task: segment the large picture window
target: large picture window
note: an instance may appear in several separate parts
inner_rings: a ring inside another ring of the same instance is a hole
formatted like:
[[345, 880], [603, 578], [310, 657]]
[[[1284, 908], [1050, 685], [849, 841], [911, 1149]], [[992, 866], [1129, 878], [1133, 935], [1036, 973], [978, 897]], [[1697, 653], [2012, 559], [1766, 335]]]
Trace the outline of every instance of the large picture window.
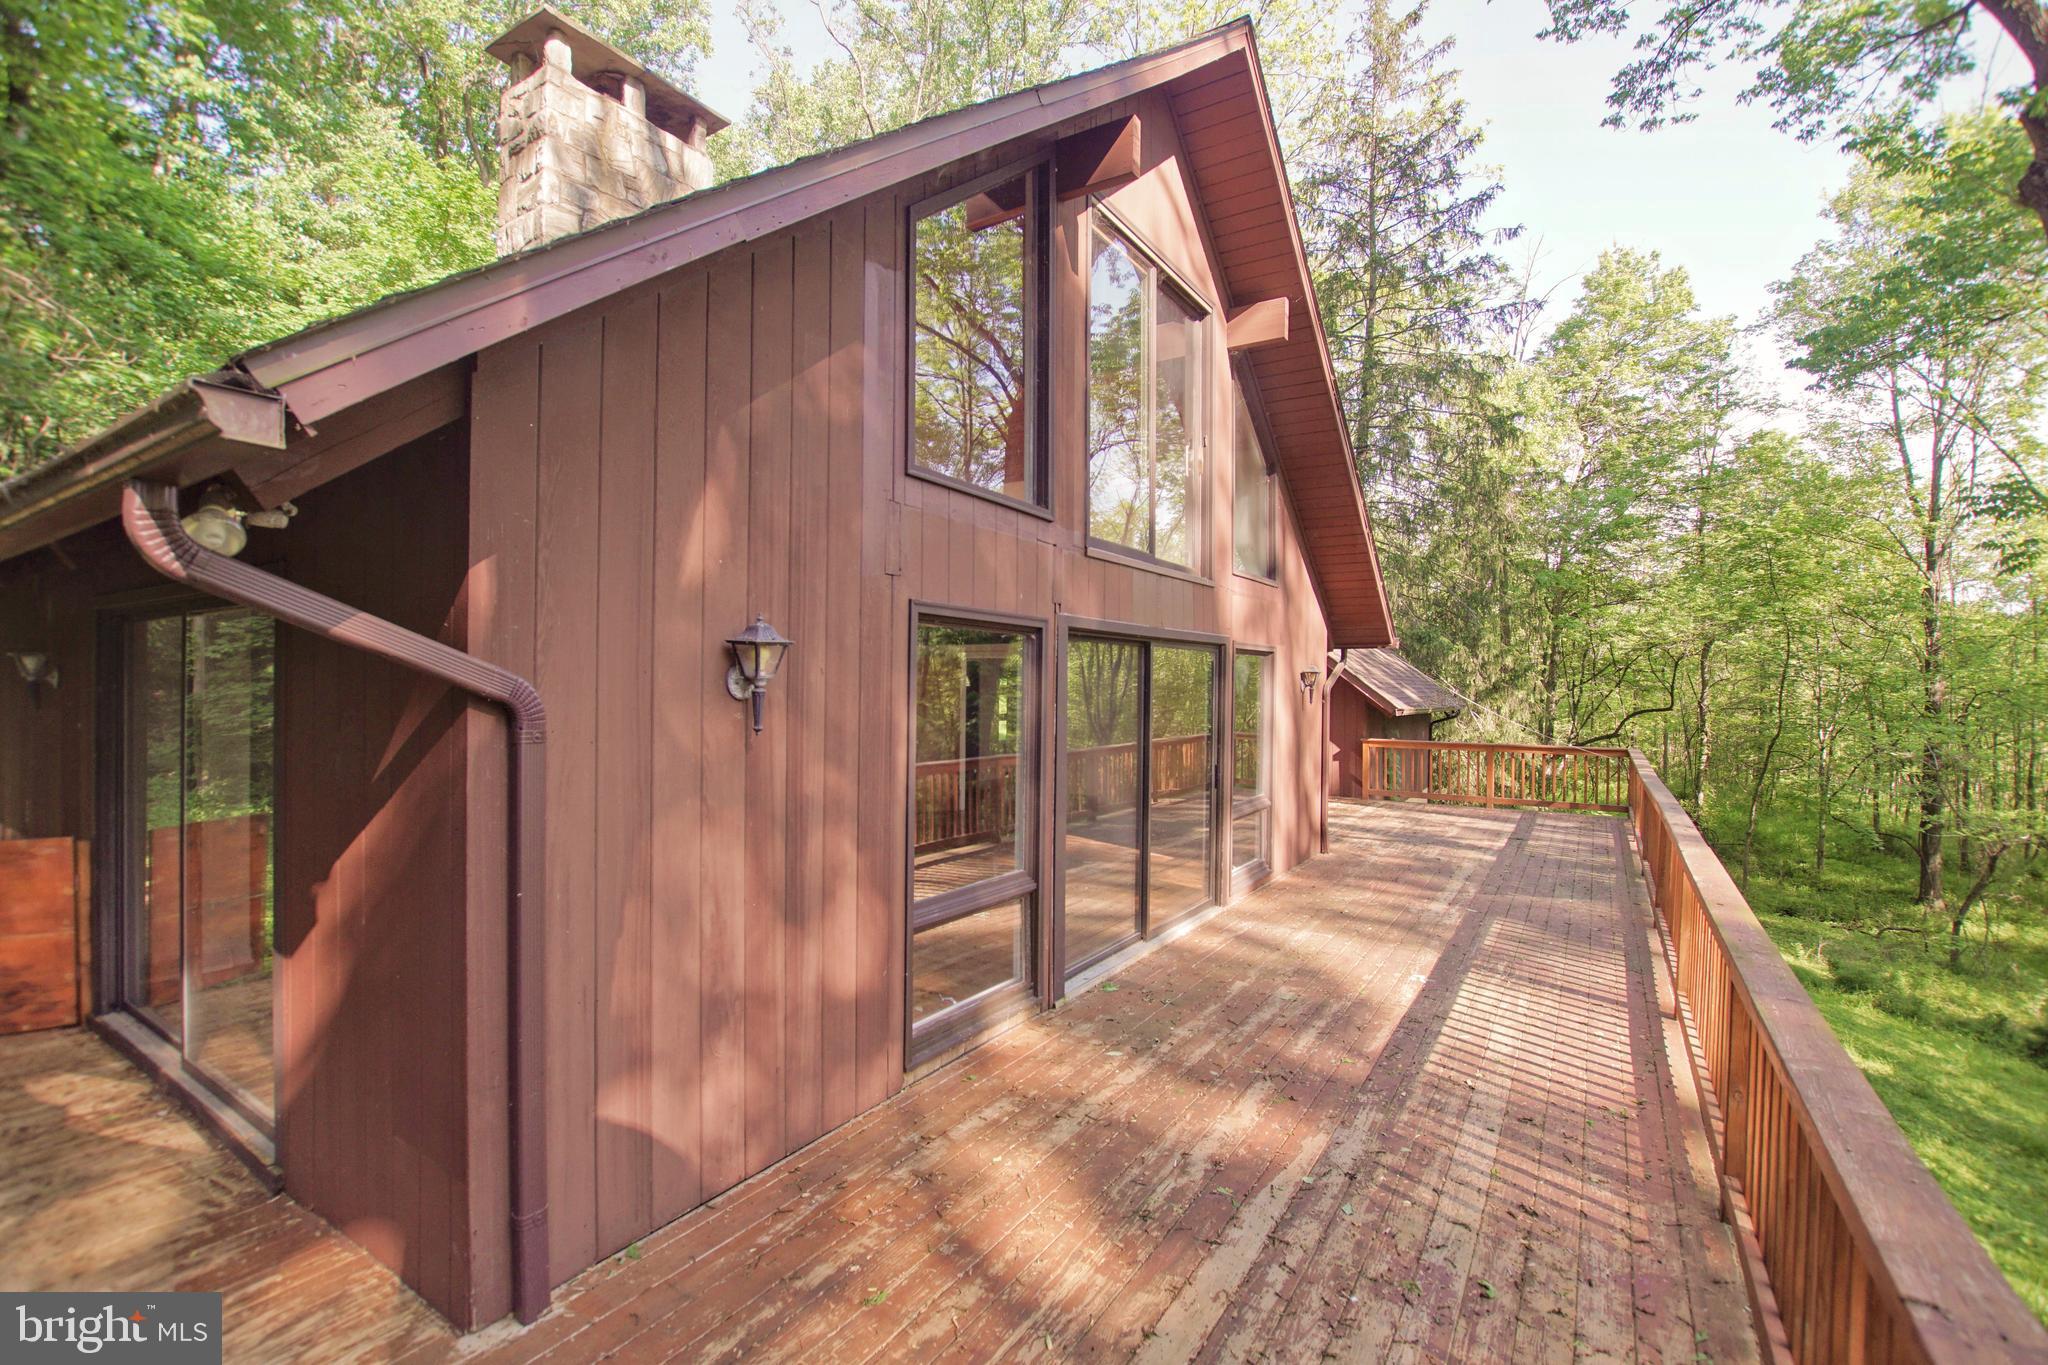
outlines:
[[1205, 314], [1155, 263], [1097, 216], [1091, 235], [1088, 311], [1088, 519], [1091, 540], [1184, 568], [1200, 571], [1205, 488]]
[[1277, 575], [1275, 523], [1276, 519], [1275, 478], [1240, 383], [1235, 391], [1233, 431], [1233, 565], [1238, 572], [1271, 580]]
[[1038, 173], [1035, 169], [979, 186], [960, 198], [914, 213], [911, 245], [913, 382], [910, 462], [915, 471], [1005, 499], [1043, 507], [1046, 501], [1036, 417], [1039, 231], [1037, 227]]
[[971, 1032], [992, 1010], [1028, 997], [1032, 983], [1036, 888], [1031, 834], [1038, 784], [1033, 741], [1037, 724], [1036, 633], [1015, 628], [922, 618], [916, 630], [909, 1016], [916, 1054]]
[[247, 609], [223, 608], [150, 616], [123, 624], [125, 777], [122, 841], [128, 858], [115, 911], [118, 1004], [153, 1027], [177, 1051], [185, 1071], [251, 1120], [268, 1128], [275, 1110], [273, 1003], [274, 621]]

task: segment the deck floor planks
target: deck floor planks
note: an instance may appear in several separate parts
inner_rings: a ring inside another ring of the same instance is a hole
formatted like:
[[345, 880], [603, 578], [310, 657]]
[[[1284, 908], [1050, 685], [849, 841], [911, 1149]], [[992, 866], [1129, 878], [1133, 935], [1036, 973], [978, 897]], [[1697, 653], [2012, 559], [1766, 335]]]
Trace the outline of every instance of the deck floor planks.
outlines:
[[[1125, 1077], [1172, 1079], [1165, 1067], [1171, 1034], [1195, 1032], [1195, 1048], [1187, 1057], [1207, 1058], [1242, 1042], [1237, 1032], [1200, 1028], [1225, 1010], [1245, 1007], [1246, 982], [1239, 977], [1204, 1015], [1187, 1015], [1189, 993], [1173, 989], [1171, 982], [1139, 983], [1119, 979], [1114, 994], [1134, 991], [1151, 1007], [1145, 1031], [1118, 1039], [1123, 1047], [1101, 1049], [1097, 1054], [1113, 1073], [1122, 1073], [1115, 1088], [1088, 1088], [1077, 1094], [1073, 1114], [1077, 1136], [1071, 1146], [1042, 1148], [1029, 1169], [1039, 1171], [1054, 1154], [1070, 1173], [1056, 1185], [1057, 1168], [1034, 1189], [1025, 1185], [1008, 1205], [990, 1208], [970, 1222], [951, 1204], [943, 1225], [910, 1250], [908, 1270], [895, 1283], [921, 1278], [925, 1281], [899, 1302], [921, 1309], [908, 1322], [878, 1333], [850, 1326], [846, 1340], [905, 1338], [891, 1349], [896, 1354], [921, 1335], [919, 1330], [936, 1311], [955, 1324], [973, 1317], [1002, 1287], [1003, 1266], [1018, 1267], [1029, 1238], [1028, 1228], [1044, 1227], [1053, 1204], [1070, 1186], [1076, 1169], [1112, 1170], [1119, 1156], [1130, 1162], [1129, 1146], [1100, 1114], [1112, 1110], [1110, 1100], [1133, 1089]], [[1129, 1129], [1188, 1107], [1184, 1085], [1156, 1085], [1122, 1126]], [[1006, 1259], [996, 1266], [983, 1259], [994, 1248], [1000, 1248]], [[1175, 1062], [1185, 1068], [1187, 1056]]]
[[308, 1359], [333, 1355], [338, 1341], [357, 1359], [389, 1359], [415, 1347], [452, 1341], [447, 1325], [367, 1252], [289, 1200], [271, 1196], [124, 1058], [84, 1029], [67, 1029], [0, 1039], [0, 1132], [7, 1140], [6, 1203], [0, 1210], [0, 1284], [8, 1289], [215, 1290], [225, 1294], [224, 1341], [228, 1359]]
[[[225, 1288], [231, 1344], [272, 1337], [364, 1358], [433, 1360], [1057, 1358], [1126, 1359], [1683, 1359], [1697, 1347], [1724, 1363], [1756, 1352], [1727, 1228], [1719, 1222], [1695, 1096], [1659, 1007], [1657, 944], [1624, 838], [1603, 818], [1338, 804], [1333, 850], [1047, 1016], [1028, 1021], [642, 1242], [570, 1283], [535, 1329], [458, 1338], [363, 1251], [287, 1201], [270, 1199], [109, 1052], [74, 1076], [0, 1085], [0, 1133], [31, 1154], [94, 1138], [91, 1171], [27, 1161], [0, 1186], [0, 1258], [58, 1251], [56, 1212], [92, 1195], [108, 1172], [162, 1185], [150, 1207], [112, 1215], [100, 1262], [133, 1283]], [[70, 1032], [67, 1047], [105, 1052], [88, 1034]], [[135, 1148], [162, 1152], [162, 1175]]]

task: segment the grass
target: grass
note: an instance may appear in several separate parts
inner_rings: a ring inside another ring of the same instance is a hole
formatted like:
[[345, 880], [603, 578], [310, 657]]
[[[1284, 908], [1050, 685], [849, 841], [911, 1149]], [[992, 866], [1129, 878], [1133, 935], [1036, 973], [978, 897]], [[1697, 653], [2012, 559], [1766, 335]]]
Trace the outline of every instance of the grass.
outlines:
[[[1747, 894], [1764, 925], [1850, 1055], [1864, 1071], [1913, 1146], [2013, 1285], [2037, 1315], [2048, 1321], [2048, 878], [2039, 867], [2018, 876], [2002, 874], [1988, 934], [1981, 914], [1974, 914], [1958, 967], [1949, 967], [1947, 924], [1923, 916], [1911, 902], [1916, 873], [1912, 860], [1848, 835], [1847, 847], [1832, 849], [1823, 875], [1812, 869], [1809, 824], [1766, 826]], [[1732, 870], [1740, 864], [1738, 840], [1716, 840]], [[1965, 881], [1951, 854], [1951, 886]]]

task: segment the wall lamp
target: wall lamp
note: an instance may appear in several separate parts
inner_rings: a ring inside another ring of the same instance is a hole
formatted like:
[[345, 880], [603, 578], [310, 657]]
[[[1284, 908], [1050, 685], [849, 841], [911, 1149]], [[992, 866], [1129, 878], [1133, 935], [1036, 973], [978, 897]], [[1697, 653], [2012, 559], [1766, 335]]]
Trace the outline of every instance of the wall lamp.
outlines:
[[40, 707], [40, 692], [43, 687], [56, 688], [59, 682], [59, 670], [52, 656], [42, 651], [9, 652], [8, 658], [12, 659], [20, 676], [29, 688], [33, 706]]
[[735, 660], [727, 675], [727, 690], [735, 700], [752, 701], [752, 730], [758, 734], [763, 728], [763, 698], [780, 665], [784, 654], [793, 642], [783, 636], [761, 616], [757, 615], [755, 622], [740, 634], [725, 640]]
[[1313, 703], [1319, 675], [1315, 669], [1301, 671], [1298, 676], [1306, 703]]

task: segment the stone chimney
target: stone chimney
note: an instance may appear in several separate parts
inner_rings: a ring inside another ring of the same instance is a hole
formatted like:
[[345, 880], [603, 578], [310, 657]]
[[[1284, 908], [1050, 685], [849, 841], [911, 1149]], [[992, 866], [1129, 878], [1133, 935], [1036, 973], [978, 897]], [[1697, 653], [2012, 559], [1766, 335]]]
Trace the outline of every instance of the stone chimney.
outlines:
[[501, 173], [496, 243], [501, 256], [537, 246], [708, 187], [714, 172], [704, 146], [709, 136], [728, 126], [728, 121], [556, 11], [543, 7], [487, 47], [488, 52], [511, 66], [511, 83], [501, 96], [498, 130]]

